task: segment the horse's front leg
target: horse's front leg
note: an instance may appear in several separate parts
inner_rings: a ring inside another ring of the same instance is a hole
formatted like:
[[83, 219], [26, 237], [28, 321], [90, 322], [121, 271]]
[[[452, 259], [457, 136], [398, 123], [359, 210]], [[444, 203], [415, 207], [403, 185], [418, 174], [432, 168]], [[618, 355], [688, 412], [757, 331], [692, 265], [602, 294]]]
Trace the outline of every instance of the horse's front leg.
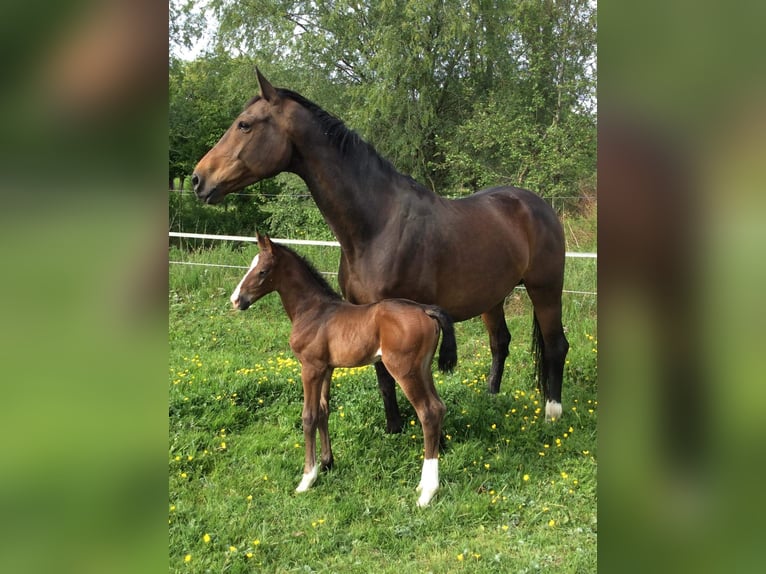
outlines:
[[383, 400], [386, 418], [386, 432], [394, 434], [402, 431], [403, 425], [396, 397], [395, 380], [381, 361], [374, 363], [380, 392]]
[[309, 489], [317, 479], [320, 467], [316, 459], [316, 433], [320, 419], [320, 403], [321, 391], [326, 369], [319, 369], [303, 364], [301, 372], [304, 394], [304, 402], [302, 418], [305, 446], [305, 460], [303, 477], [295, 492], [303, 492]]
[[319, 407], [319, 418], [318, 425], [320, 440], [320, 458], [322, 470], [329, 470], [333, 465], [333, 457], [328, 429], [329, 411], [330, 391], [333, 369], [329, 368], [325, 374], [322, 383]]

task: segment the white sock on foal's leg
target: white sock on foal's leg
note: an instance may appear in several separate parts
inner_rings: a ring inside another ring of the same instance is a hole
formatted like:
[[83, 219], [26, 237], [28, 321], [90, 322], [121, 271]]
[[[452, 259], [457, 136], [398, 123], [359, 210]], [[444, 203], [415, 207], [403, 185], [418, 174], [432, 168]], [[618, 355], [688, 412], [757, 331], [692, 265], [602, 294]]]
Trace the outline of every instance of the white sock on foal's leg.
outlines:
[[439, 487], [438, 468], [439, 458], [425, 459], [422, 468], [421, 480], [416, 490], [421, 493], [417, 503], [418, 507], [424, 507], [428, 505]]
[[560, 419], [563, 411], [561, 403], [556, 401], [548, 400], [546, 403], [545, 414], [546, 412], [546, 420], [556, 420]]
[[303, 474], [302, 480], [296, 489], [296, 492], [304, 492], [310, 488], [313, 485], [317, 478], [319, 473], [320, 464], [318, 462], [310, 472]]

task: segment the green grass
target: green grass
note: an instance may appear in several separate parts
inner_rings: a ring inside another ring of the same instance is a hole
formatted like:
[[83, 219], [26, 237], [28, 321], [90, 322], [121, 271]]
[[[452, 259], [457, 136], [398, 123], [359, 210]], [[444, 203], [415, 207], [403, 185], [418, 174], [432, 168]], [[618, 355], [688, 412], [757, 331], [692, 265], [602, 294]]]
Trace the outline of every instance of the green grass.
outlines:
[[[596, 300], [592, 295], [564, 295], [565, 325], [571, 346], [564, 381], [564, 416], [553, 424], [545, 423], [538, 394], [534, 388], [530, 349], [531, 305], [522, 290], [508, 297], [508, 324], [514, 338], [499, 396], [489, 396], [485, 389], [490, 357], [488, 341], [479, 318], [456, 325], [460, 361], [453, 375], [436, 374], [437, 388], [448, 409], [444, 427], [446, 449], [441, 452], [440, 490], [428, 508], [418, 510], [416, 490], [422, 462], [422, 432], [412, 409], [400, 393], [399, 403], [407, 422], [404, 434], [384, 434], [385, 418], [372, 367], [336, 370], [332, 392], [330, 428], [336, 468], [320, 477], [309, 493], [294, 494], [303, 466], [302, 393], [298, 366], [287, 346], [290, 325], [274, 293], [244, 312], [229, 310], [228, 296], [244, 271], [236, 269], [170, 265], [169, 448], [169, 568], [171, 572], [531, 572], [596, 572], [596, 422]], [[187, 252], [172, 248], [170, 259], [247, 266], [256, 247], [224, 245], [209, 251]], [[593, 260], [568, 260], [567, 289], [595, 291], [595, 265]], [[322, 270], [337, 270], [337, 248], [300, 248]]]

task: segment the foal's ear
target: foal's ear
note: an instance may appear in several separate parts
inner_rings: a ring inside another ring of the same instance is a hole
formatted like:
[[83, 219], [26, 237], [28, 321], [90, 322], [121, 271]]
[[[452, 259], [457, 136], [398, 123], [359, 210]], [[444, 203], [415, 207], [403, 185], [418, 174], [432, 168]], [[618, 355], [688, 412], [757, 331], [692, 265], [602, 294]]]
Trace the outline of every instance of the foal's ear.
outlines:
[[259, 93], [262, 98], [268, 101], [273, 103], [277, 98], [277, 94], [276, 90], [269, 82], [261, 73], [256, 66], [256, 73], [259, 86]]
[[259, 247], [261, 251], [271, 251], [272, 246], [270, 239], [267, 235], [261, 235], [256, 230], [256, 237]]

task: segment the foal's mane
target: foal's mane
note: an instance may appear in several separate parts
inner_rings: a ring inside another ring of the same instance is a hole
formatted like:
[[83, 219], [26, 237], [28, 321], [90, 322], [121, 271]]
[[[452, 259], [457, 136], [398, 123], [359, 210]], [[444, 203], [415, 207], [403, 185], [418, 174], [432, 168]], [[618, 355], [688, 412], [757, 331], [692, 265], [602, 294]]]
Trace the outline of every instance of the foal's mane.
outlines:
[[[409, 176], [400, 173], [387, 159], [380, 155], [374, 147], [362, 138], [354, 131], [345, 126], [344, 122], [340, 119], [298, 93], [285, 88], [276, 88], [278, 95], [292, 100], [308, 110], [318, 122], [321, 130], [335, 148], [346, 158], [356, 160], [364, 170], [371, 161], [386, 172], [407, 178], [413, 187], [425, 189], [422, 185]], [[256, 95], [245, 105], [245, 109], [260, 99], [261, 95]]]
[[292, 249], [284, 245], [279, 245], [279, 248], [291, 254], [304, 266], [320, 288], [322, 292], [334, 299], [341, 300], [342, 298], [340, 294], [333, 289], [324, 277], [307, 258], [299, 254]]

